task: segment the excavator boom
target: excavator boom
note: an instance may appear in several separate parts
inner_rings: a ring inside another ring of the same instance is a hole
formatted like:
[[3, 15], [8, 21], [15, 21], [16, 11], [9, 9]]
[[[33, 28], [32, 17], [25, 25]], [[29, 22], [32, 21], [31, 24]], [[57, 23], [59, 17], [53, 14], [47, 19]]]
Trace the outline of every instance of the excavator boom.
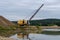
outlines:
[[38, 12], [44, 5], [43, 3], [37, 10], [30, 18], [29, 21], [35, 16]]

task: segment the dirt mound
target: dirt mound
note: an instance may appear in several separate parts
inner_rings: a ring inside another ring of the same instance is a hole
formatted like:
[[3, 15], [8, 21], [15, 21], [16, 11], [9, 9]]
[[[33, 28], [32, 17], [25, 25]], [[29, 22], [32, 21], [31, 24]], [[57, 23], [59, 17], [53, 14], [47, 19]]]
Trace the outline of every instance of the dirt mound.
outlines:
[[2, 16], [0, 16], [0, 26], [11, 26], [16, 25]]

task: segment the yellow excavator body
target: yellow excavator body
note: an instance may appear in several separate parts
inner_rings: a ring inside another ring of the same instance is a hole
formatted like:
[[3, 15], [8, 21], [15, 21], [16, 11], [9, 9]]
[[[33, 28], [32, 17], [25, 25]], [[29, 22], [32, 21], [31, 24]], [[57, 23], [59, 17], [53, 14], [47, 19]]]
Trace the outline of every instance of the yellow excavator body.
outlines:
[[28, 20], [18, 20], [18, 25], [23, 26], [28, 24], [27, 21]]

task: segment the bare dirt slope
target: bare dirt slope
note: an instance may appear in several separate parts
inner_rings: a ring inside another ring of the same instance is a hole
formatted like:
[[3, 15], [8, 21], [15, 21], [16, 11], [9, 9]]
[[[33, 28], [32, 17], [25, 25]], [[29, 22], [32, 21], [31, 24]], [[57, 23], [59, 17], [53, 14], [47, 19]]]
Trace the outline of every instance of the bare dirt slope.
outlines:
[[16, 24], [13, 23], [7, 19], [2, 16], [0, 16], [0, 36], [7, 36], [5, 37], [12, 35], [16, 33], [18, 31], [14, 31], [16, 30]]
[[2, 16], [0, 16], [0, 26], [11, 26], [16, 25]]

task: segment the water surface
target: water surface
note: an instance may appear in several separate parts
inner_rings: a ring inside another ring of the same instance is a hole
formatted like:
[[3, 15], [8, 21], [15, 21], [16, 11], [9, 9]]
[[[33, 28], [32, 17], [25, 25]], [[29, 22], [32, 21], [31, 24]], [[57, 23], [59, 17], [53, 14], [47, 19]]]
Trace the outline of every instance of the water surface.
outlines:
[[[42, 33], [40, 34], [29, 34], [29, 38], [32, 40], [60, 40], [60, 29], [44, 29]], [[17, 35], [17, 34], [14, 35], [9, 38], [14, 38], [16, 40], [20, 40], [22, 38], [18, 38]]]
[[[60, 35], [51, 35], [39, 34], [29, 34], [29, 38], [32, 40], [60, 40]], [[14, 35], [10, 37], [13, 38], [16, 40], [21, 40], [16, 36], [18, 35]]]

